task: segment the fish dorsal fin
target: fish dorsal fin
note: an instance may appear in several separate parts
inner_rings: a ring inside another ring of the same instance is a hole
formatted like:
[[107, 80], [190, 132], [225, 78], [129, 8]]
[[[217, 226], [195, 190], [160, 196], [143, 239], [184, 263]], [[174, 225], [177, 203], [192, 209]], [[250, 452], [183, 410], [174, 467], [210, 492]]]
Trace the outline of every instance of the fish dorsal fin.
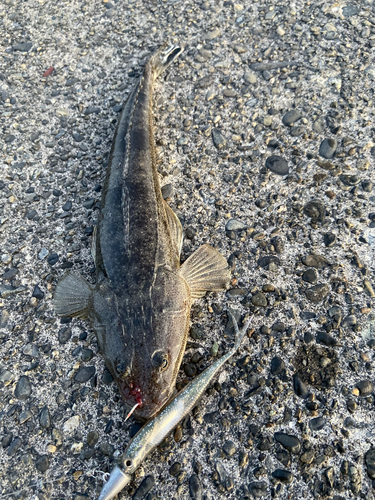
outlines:
[[178, 251], [178, 255], [180, 255], [182, 246], [183, 238], [183, 232], [181, 223], [177, 216], [167, 203], [164, 200], [164, 205], [171, 234], [172, 239], [175, 244]]
[[230, 273], [226, 259], [212, 246], [206, 244], [202, 246], [185, 261], [179, 270], [180, 274], [185, 280], [189, 286], [191, 293], [191, 298], [196, 299], [204, 296], [207, 291], [219, 291], [224, 290], [228, 287], [230, 279]]
[[83, 319], [87, 318], [89, 302], [92, 294], [92, 286], [81, 276], [76, 274], [68, 273], [67, 272], [57, 284], [54, 296], [54, 303], [56, 314], [63, 317], [78, 317]]

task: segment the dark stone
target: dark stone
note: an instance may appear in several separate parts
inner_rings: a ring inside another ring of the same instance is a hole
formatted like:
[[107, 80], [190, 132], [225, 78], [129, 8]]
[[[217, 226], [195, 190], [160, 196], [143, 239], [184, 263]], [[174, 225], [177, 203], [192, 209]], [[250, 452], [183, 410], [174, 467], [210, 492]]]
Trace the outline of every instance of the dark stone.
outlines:
[[15, 455], [21, 446], [22, 445], [22, 441], [21, 438], [17, 437], [15, 437], [12, 441], [8, 449], [7, 454], [8, 456], [12, 456]]
[[340, 179], [343, 184], [347, 186], [353, 186], [357, 185], [360, 181], [360, 177], [359, 176], [354, 174], [355, 175], [340, 175]]
[[201, 483], [198, 476], [194, 474], [190, 477], [189, 482], [189, 491], [190, 497], [194, 500], [202, 500], [203, 496]]
[[80, 142], [84, 140], [84, 136], [82, 134], [78, 133], [73, 133], [72, 135], [74, 140], [77, 142]]
[[294, 391], [296, 395], [304, 399], [308, 397], [310, 393], [309, 392], [308, 388], [304, 382], [303, 382], [298, 374], [294, 374], [293, 377], [293, 385]]
[[2, 439], [1, 444], [2, 448], [5, 448], [9, 446], [13, 438], [13, 434], [14, 433], [10, 432], [9, 433], [5, 435]]
[[[301, 311], [300, 314], [300, 318], [303, 320], [308, 320], [316, 318], [316, 313], [311, 311]], [[310, 334], [308, 335], [309, 339], [311, 338], [310, 342], [311, 341], [313, 340], [311, 332], [306, 332]]]
[[38, 300], [42, 300], [44, 296], [44, 292], [40, 289], [38, 285], [35, 285], [32, 296], [33, 297], [37, 298]]
[[172, 476], [177, 476], [177, 475], [180, 471], [182, 466], [181, 463], [177, 462], [176, 462], [170, 467], [169, 472]]
[[153, 475], [149, 475], [144, 478], [134, 494], [132, 498], [132, 500], [142, 500], [149, 492], [154, 486], [155, 484], [155, 480]]
[[332, 159], [334, 157], [337, 147], [337, 142], [335, 139], [331, 138], [327, 138], [322, 141], [322, 142], [319, 149], [319, 155], [324, 158], [328, 159]]
[[302, 135], [306, 132], [306, 130], [304, 126], [295, 126], [290, 129], [290, 135], [293, 137], [298, 137]]
[[36, 460], [35, 465], [38, 471], [43, 473], [47, 471], [49, 467], [50, 463], [49, 464], [49, 459], [47, 455], [42, 455]]
[[68, 342], [70, 340], [71, 336], [72, 333], [70, 328], [68, 327], [63, 327], [65, 328], [61, 328], [58, 333], [58, 339], [60, 344], [64, 344]]
[[276, 356], [276, 357], [273, 358], [271, 362], [271, 371], [272, 375], [278, 375], [282, 373], [285, 369], [285, 365], [284, 361], [280, 358]]
[[371, 447], [367, 452], [365, 456], [365, 460], [367, 469], [368, 476], [373, 480], [375, 480], [375, 447]]
[[249, 483], [248, 489], [250, 494], [255, 498], [261, 498], [267, 495], [267, 483], [263, 481], [259, 481], [261, 482], [253, 482]]
[[216, 148], [220, 150], [225, 148], [227, 143], [227, 142], [224, 136], [220, 130], [216, 128], [213, 128], [212, 131], [212, 137], [213, 143]]
[[3, 280], [11, 280], [17, 275], [18, 271], [17, 269], [13, 268], [11, 269], [10, 269], [3, 274], [2, 277]]
[[97, 114], [100, 113], [100, 108], [91, 105], [86, 108], [84, 112], [84, 115], [89, 115], [95, 113]]
[[280, 236], [277, 236], [271, 239], [271, 244], [274, 246], [276, 253], [280, 254], [284, 252], [285, 247], [284, 242]]
[[343, 7], [342, 9], [342, 13], [345, 18], [348, 18], [358, 14], [360, 9], [359, 10], [359, 6], [352, 3], [353, 4], [348, 4]]
[[280, 175], [284, 176], [289, 174], [289, 169], [287, 161], [281, 157], [277, 155], [273, 155], [269, 157], [268, 157], [265, 164], [266, 168], [267, 168], [272, 172], [278, 175]]
[[258, 266], [262, 268], [267, 269], [270, 264], [272, 263], [277, 265], [278, 266], [281, 264], [280, 260], [278, 257], [274, 256], [270, 255], [272, 256], [267, 256], [261, 257], [258, 261]]
[[69, 87], [70, 86], [72, 86], [80, 80], [76, 77], [75, 77], [68, 79], [65, 83], [65, 85]]
[[302, 118], [302, 114], [299, 110], [295, 109], [292, 109], [285, 114], [282, 119], [283, 124], [287, 126], [291, 126], [292, 125], [300, 119]]
[[335, 338], [334, 338], [326, 332], [322, 331], [319, 331], [316, 337], [316, 341], [321, 344], [331, 347], [332, 347], [337, 345], [337, 342]]
[[193, 377], [195, 376], [197, 372], [197, 368], [195, 364], [191, 363], [185, 363], [183, 369], [184, 367], [184, 371], [187, 377]]
[[28, 376], [24, 375], [25, 376], [21, 376], [17, 383], [14, 394], [17, 399], [24, 400], [28, 399], [32, 392], [32, 387]]
[[310, 420], [309, 425], [310, 429], [313, 431], [318, 431], [324, 428], [326, 424], [326, 419], [323, 417], [318, 417]]
[[162, 195], [164, 200], [165, 200], [172, 197], [173, 193], [173, 185], [171, 183], [164, 185], [161, 189]]
[[267, 299], [263, 293], [261, 292], [259, 292], [254, 295], [253, 296], [251, 299], [252, 304], [259, 307], [267, 307], [268, 304]]
[[9, 144], [13, 142], [16, 138], [14, 135], [8, 134], [10, 135], [5, 136], [4, 141], [7, 144]]
[[292, 482], [293, 480], [293, 474], [289, 471], [281, 469], [276, 469], [272, 474], [273, 478], [283, 483], [287, 483], [288, 484]]
[[208, 413], [207, 412], [204, 416], [204, 421], [209, 424], [211, 424], [215, 422], [218, 415], [218, 412], [216, 411]]
[[309, 269], [305, 271], [302, 276], [302, 280], [311, 284], [315, 284], [317, 281], [317, 272], [313, 269]]
[[29, 52], [31, 49], [33, 45], [32, 42], [21, 42], [23, 43], [19, 43], [12, 46], [13, 51]]
[[364, 179], [361, 184], [363, 191], [368, 192], [372, 192], [373, 188], [373, 184], [370, 180]]
[[237, 451], [234, 443], [232, 442], [234, 441], [227, 440], [223, 446], [223, 450], [228, 457], [229, 455], [229, 457], [235, 454], [236, 450]]
[[276, 432], [274, 435], [275, 440], [280, 443], [283, 447], [289, 451], [294, 454], [298, 454], [299, 453], [301, 448], [301, 444], [299, 440], [296, 436], [285, 434], [287, 433], [280, 432]]
[[103, 370], [102, 381], [105, 385], [110, 385], [113, 381], [114, 379], [112, 375], [108, 369]]
[[74, 380], [78, 383], [84, 383], [88, 381], [95, 373], [95, 367], [93, 366], [89, 366], [87, 367], [83, 367], [79, 369], [74, 378]]
[[318, 303], [322, 301], [328, 296], [330, 292], [330, 288], [328, 284], [318, 284], [306, 290], [306, 296], [310, 301], [314, 303]]
[[330, 232], [324, 234], [324, 243], [326, 247], [332, 247], [336, 242], [336, 236], [334, 233]]
[[62, 210], [67, 212], [71, 210], [72, 206], [72, 202], [71, 201], [67, 201], [62, 207]]
[[45, 429], [50, 427], [51, 422], [49, 410], [47, 406], [44, 406], [40, 412], [39, 415], [39, 422], [41, 427], [45, 428]]
[[321, 201], [312, 201], [308, 202], [304, 207], [304, 211], [305, 215], [311, 218], [311, 222], [314, 223], [321, 222], [319, 223], [324, 224], [325, 220], [325, 216], [326, 210], [324, 205]]
[[197, 233], [197, 229], [190, 226], [188, 226], [185, 230], [185, 234], [187, 238], [193, 240]]
[[83, 207], [87, 209], [91, 209], [94, 205], [95, 203], [95, 199], [92, 198], [87, 200], [82, 203]]
[[92, 352], [94, 351], [88, 348], [84, 348], [82, 351], [81, 356], [82, 361], [86, 362], [92, 359], [94, 353]]
[[284, 332], [286, 330], [286, 326], [285, 323], [281, 322], [277, 322], [272, 325], [272, 331], [280, 333]]
[[366, 397], [370, 395], [374, 390], [374, 383], [369, 380], [362, 380], [356, 384], [357, 389], [358, 388], [361, 397]]
[[312, 267], [320, 269], [322, 269], [326, 268], [330, 266], [330, 264], [327, 259], [322, 256], [314, 254], [311, 254], [301, 258], [302, 263], [308, 267]]
[[52, 266], [56, 264], [59, 260], [59, 257], [57, 253], [51, 253], [47, 258], [47, 262]]
[[87, 443], [90, 447], [94, 447], [97, 443], [99, 439], [99, 433], [96, 431], [90, 431], [87, 436]]
[[53, 196], [58, 197], [60, 197], [62, 195], [62, 191], [57, 189], [53, 189]]
[[137, 433], [142, 427], [143, 425], [139, 423], [136, 423], [132, 425], [129, 430], [129, 436], [130, 438], [134, 437]]
[[37, 215], [37, 211], [35, 210], [31, 210], [30, 212], [26, 213], [26, 218], [30, 220], [33, 220]]
[[37, 132], [32, 133], [30, 137], [30, 140], [33, 142], [37, 141], [37, 139], [41, 136], [42, 132], [41, 131], [37, 131]]

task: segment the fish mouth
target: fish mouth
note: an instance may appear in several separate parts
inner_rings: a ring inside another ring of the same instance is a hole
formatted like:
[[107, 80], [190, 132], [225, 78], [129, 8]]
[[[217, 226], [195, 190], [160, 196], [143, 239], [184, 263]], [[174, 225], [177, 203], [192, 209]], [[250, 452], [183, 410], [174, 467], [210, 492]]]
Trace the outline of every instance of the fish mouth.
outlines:
[[140, 388], [134, 385], [132, 387], [120, 380], [118, 383], [122, 398], [127, 407], [128, 411], [138, 420], [143, 421], [147, 420], [155, 416], [168, 400], [168, 395], [160, 399], [160, 394], [156, 401], [154, 397], [150, 396]]

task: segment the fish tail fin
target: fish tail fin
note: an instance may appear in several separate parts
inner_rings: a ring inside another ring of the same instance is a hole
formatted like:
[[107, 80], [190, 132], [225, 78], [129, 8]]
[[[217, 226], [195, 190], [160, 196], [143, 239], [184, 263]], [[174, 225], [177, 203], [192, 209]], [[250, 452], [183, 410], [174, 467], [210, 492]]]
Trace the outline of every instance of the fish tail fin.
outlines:
[[231, 311], [227, 310], [232, 320], [233, 325], [235, 330], [235, 344], [232, 349], [234, 353], [239, 347], [251, 322], [251, 318], [247, 320], [241, 330], [239, 330], [238, 324], [234, 316]]
[[153, 69], [154, 74], [156, 79], [184, 50], [182, 46], [176, 45], [169, 45], [165, 43], [151, 56], [150, 63]]
[[89, 304], [92, 293], [92, 287], [82, 276], [70, 273], [66, 273], [57, 284], [54, 296], [54, 304], [56, 315], [64, 317], [72, 317], [87, 318]]

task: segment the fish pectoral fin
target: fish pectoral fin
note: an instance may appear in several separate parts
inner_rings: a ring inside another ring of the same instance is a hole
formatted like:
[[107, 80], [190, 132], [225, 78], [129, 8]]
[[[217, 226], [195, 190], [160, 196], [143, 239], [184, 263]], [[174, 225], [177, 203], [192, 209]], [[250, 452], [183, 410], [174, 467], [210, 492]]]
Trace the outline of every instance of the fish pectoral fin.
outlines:
[[92, 287], [82, 276], [71, 273], [66, 273], [57, 284], [54, 296], [54, 304], [56, 315], [64, 317], [77, 317], [85, 319], [88, 315], [88, 309], [90, 298], [92, 294]]
[[185, 280], [189, 286], [191, 293], [191, 298], [196, 299], [202, 297], [208, 291], [219, 291], [224, 290], [228, 287], [230, 280], [230, 273], [226, 259], [212, 246], [206, 244], [202, 246], [185, 261], [179, 270], [180, 274]]
[[181, 223], [177, 216], [167, 203], [164, 200], [164, 205], [167, 217], [168, 223], [171, 233], [172, 240], [175, 242], [179, 256], [181, 253], [183, 238], [183, 231]]

